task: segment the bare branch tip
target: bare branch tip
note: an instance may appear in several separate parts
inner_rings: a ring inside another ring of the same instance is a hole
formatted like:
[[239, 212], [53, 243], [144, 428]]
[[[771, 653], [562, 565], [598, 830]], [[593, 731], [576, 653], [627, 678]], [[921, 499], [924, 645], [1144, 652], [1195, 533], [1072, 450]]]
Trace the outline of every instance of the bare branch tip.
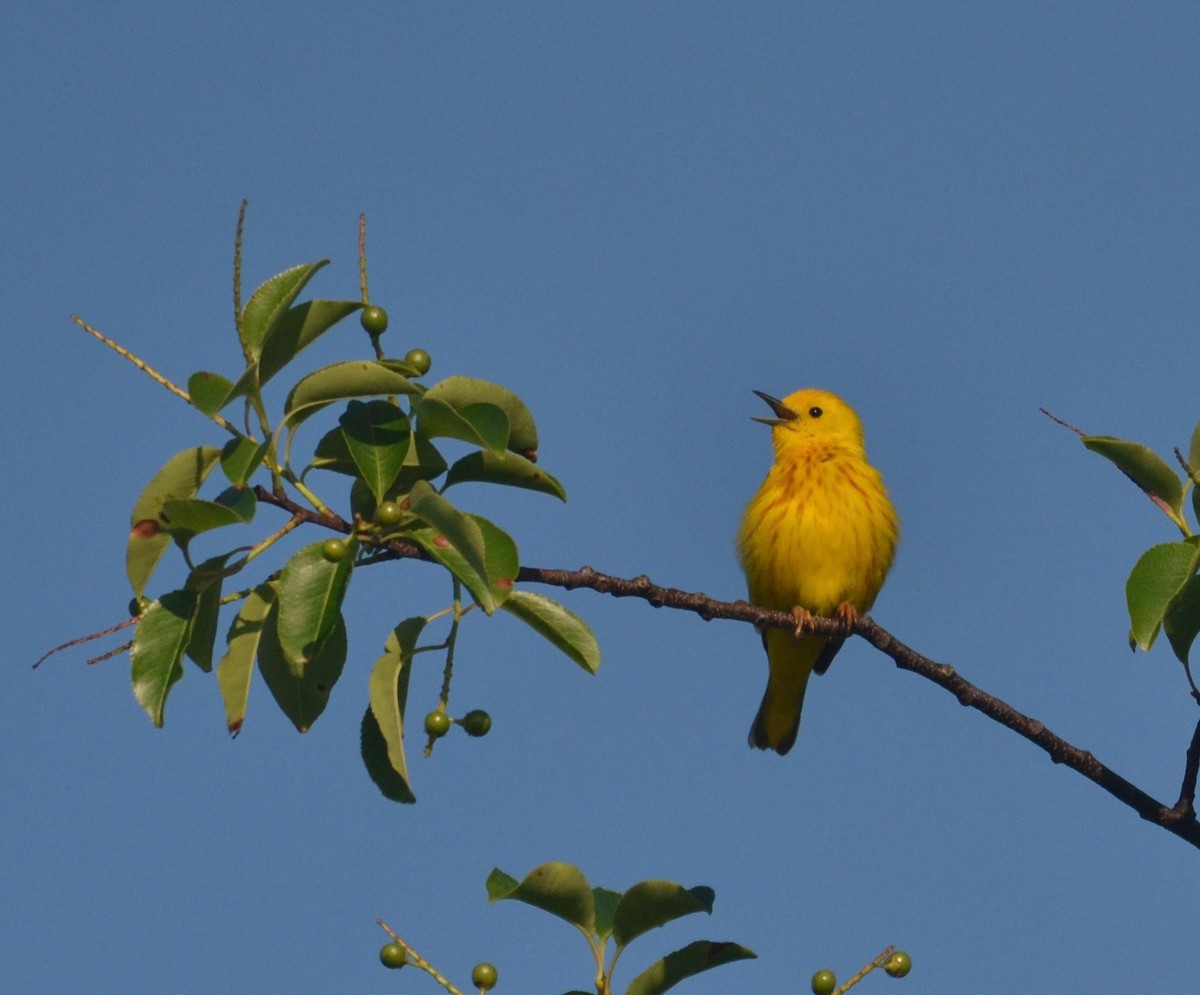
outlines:
[[1059, 418], [1043, 407], [1039, 407], [1039, 411], [1046, 416], [1059, 425], [1072, 431], [1081, 437], [1087, 435], [1081, 429]]

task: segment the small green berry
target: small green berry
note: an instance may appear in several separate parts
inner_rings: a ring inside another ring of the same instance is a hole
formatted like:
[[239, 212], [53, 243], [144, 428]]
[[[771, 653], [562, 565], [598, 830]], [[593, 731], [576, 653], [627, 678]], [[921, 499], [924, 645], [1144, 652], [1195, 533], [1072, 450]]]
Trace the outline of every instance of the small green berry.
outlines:
[[379, 955], [381, 963], [385, 966], [391, 969], [399, 969], [405, 966], [407, 959], [406, 953], [404, 949], [400, 944], [394, 942], [384, 945], [381, 949]]
[[489, 732], [492, 725], [492, 720], [489, 713], [480, 709], [469, 711], [459, 722], [467, 734], [473, 737], [483, 737]]
[[422, 376], [428, 372], [431, 366], [431, 359], [429, 353], [422, 349], [412, 349], [406, 355], [404, 361], [416, 371], [418, 376]]
[[472, 981], [475, 986], [484, 991], [490, 990], [496, 985], [498, 978], [498, 973], [495, 967], [489, 963], [481, 962], [474, 967], [472, 974]]
[[370, 306], [363, 309], [360, 315], [360, 322], [364, 330], [374, 336], [382, 334], [388, 327], [388, 314], [383, 308], [376, 306]]
[[815, 973], [812, 978], [811, 985], [811, 989], [814, 995], [830, 995], [836, 989], [837, 985], [836, 976], [830, 970], [822, 970]]
[[384, 501], [378, 505], [375, 515], [375, 521], [379, 524], [385, 526], [393, 526], [399, 523], [402, 517], [402, 511], [399, 505], [394, 501]]
[[894, 951], [884, 965], [884, 969], [889, 976], [897, 978], [902, 978], [909, 974], [912, 964], [910, 956], [905, 951]]
[[349, 550], [347, 543], [343, 540], [335, 539], [329, 539], [324, 542], [322, 546], [322, 555], [325, 560], [331, 563], [336, 563], [345, 559]]
[[427, 714], [424, 721], [424, 727], [427, 734], [437, 739], [443, 736], [451, 729], [452, 721], [444, 711], [434, 710]]

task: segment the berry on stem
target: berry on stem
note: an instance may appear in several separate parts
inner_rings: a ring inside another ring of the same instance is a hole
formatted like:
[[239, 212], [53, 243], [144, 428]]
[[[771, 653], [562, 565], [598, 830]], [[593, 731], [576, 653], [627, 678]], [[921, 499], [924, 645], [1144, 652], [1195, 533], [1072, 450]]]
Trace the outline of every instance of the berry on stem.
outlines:
[[388, 314], [383, 308], [376, 306], [368, 306], [361, 311], [360, 322], [364, 330], [373, 335], [379, 335], [386, 331], [388, 324]]
[[379, 955], [381, 963], [385, 966], [391, 969], [399, 969], [405, 966], [407, 962], [407, 956], [405, 950], [400, 944], [394, 942], [384, 945], [381, 949]]
[[836, 977], [833, 972], [826, 970], [822, 970], [815, 973], [812, 978], [811, 985], [811, 989], [814, 995], [830, 995], [836, 989], [837, 985]]
[[431, 366], [431, 358], [428, 352], [422, 349], [414, 348], [407, 353], [404, 360], [407, 364], [416, 370], [418, 375], [421, 376], [428, 372]]
[[485, 962], [481, 962], [475, 966], [472, 972], [472, 981], [480, 990], [485, 991], [489, 990], [496, 985], [498, 978], [498, 973], [495, 967], [489, 963]]
[[345, 559], [349, 550], [347, 543], [343, 540], [337, 539], [329, 539], [324, 542], [322, 546], [322, 554], [325, 560], [331, 563], [339, 562]]
[[427, 714], [424, 721], [424, 727], [427, 734], [437, 739], [443, 736], [451, 729], [452, 721], [444, 711], [438, 709]]
[[489, 732], [492, 725], [492, 720], [489, 713], [481, 709], [476, 709], [467, 713], [460, 721], [464, 730], [470, 737], [483, 737]]
[[911, 958], [905, 951], [894, 951], [884, 965], [884, 969], [889, 976], [897, 978], [905, 977], [910, 971], [912, 965]]
[[399, 523], [402, 517], [402, 511], [399, 505], [394, 501], [384, 501], [378, 505], [375, 514], [375, 521], [379, 524], [385, 526], [393, 526]]

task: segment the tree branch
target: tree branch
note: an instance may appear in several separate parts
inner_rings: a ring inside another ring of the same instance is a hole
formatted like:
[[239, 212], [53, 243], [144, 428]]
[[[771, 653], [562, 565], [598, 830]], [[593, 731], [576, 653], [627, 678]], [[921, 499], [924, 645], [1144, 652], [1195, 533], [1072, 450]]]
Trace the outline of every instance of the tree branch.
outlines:
[[[1186, 756], [1185, 769], [1179, 799], [1173, 807], [1163, 804], [1100, 762], [1094, 755], [1067, 742], [1035, 720], [962, 678], [952, 666], [935, 662], [911, 649], [866, 615], [860, 615], [849, 628], [840, 620], [814, 616], [811, 631], [820, 635], [857, 635], [894, 661], [899, 668], [920, 675], [948, 691], [963, 705], [977, 710], [1045, 751], [1053, 762], [1069, 767], [1112, 795], [1145, 819], [1200, 849], [1200, 825], [1193, 807], [1200, 761], [1200, 727], [1198, 723]], [[715, 600], [703, 594], [655, 585], [645, 575], [630, 579], [614, 577], [585, 566], [573, 571], [522, 566], [517, 580], [570, 589], [585, 588], [615, 597], [636, 597], [655, 607], [691, 611], [706, 620], [721, 619], [752, 623], [760, 628], [796, 628], [792, 613], [757, 607], [743, 600], [728, 602]], [[261, 487], [255, 489], [259, 499], [315, 523], [340, 531], [350, 530], [346, 522], [314, 513]], [[397, 541], [384, 542], [388, 559], [431, 559], [415, 544]]]

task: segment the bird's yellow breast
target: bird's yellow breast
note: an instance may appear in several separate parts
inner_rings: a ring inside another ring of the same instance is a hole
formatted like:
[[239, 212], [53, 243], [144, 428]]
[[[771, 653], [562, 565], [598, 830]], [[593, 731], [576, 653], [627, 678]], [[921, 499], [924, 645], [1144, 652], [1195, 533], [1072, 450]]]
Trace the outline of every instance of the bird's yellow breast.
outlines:
[[738, 537], [738, 548], [753, 603], [786, 611], [800, 605], [819, 615], [831, 615], [843, 601], [864, 612], [872, 606], [894, 557], [899, 523], [879, 473], [863, 457], [814, 444], [794, 453], [781, 454], [745, 511]]

